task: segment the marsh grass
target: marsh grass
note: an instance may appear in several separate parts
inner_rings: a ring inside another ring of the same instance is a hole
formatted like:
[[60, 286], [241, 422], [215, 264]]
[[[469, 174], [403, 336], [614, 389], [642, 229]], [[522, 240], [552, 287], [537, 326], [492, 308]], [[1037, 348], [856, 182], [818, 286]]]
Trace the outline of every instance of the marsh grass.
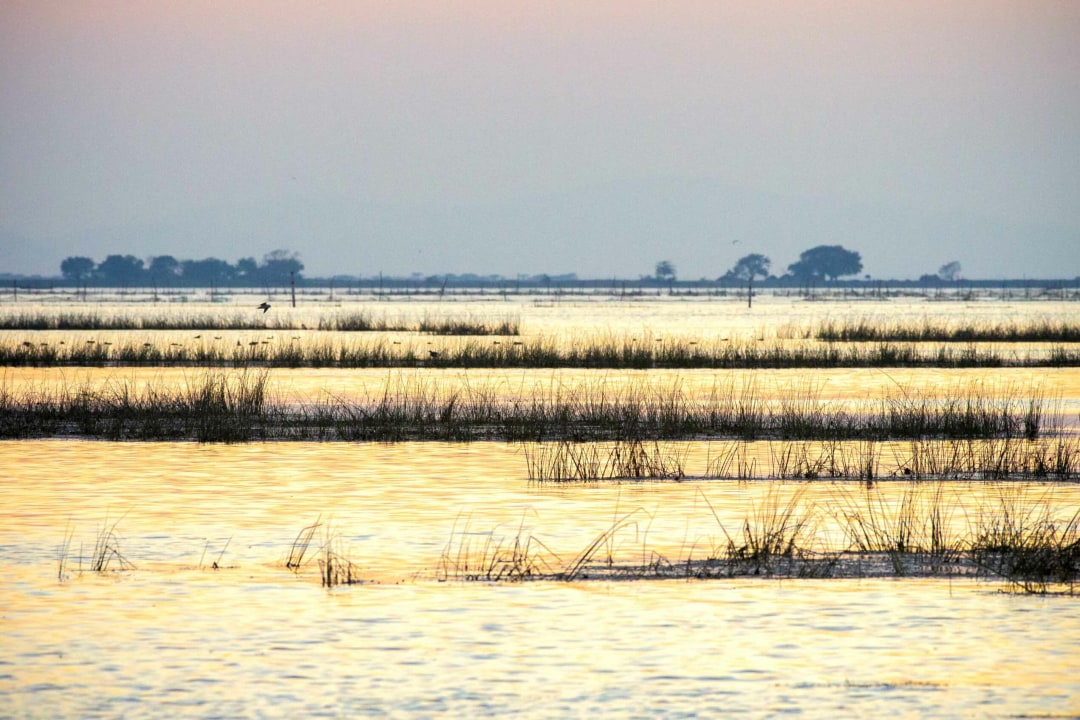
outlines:
[[[439, 580], [487, 581], [629, 579], [768, 577], [787, 578], [953, 576], [1004, 580], [1007, 586], [1031, 594], [1063, 589], [1072, 593], [1080, 576], [1080, 512], [1071, 507], [1064, 515], [1047, 497], [1032, 501], [1008, 490], [1001, 495], [1000, 505], [988, 507], [973, 520], [961, 508], [958, 496], [949, 496], [941, 483], [912, 483], [901, 490], [893, 488], [886, 493], [876, 486], [866, 488], [865, 494], [843, 493], [823, 505], [808, 502], [802, 486], [789, 493], [771, 485], [764, 496], [751, 504], [741, 521], [724, 522], [708, 498], [701, 493], [721, 536], [706, 538], [706, 552], [700, 553], [700, 540], [690, 546], [673, 562], [648, 544], [652, 518], [639, 508], [627, 513], [616, 508], [612, 522], [564, 564], [522, 521], [513, 536], [500, 531], [476, 532], [458, 516], [440, 561]], [[840, 527], [840, 545], [831, 528]]]
[[1046, 498], [1033, 502], [1020, 490], [1009, 488], [1002, 491], [995, 506], [983, 508], [976, 519], [971, 546], [971, 555], [976, 565], [984, 571], [1002, 578], [1022, 591], [1029, 593], [1045, 593], [1054, 588], [1064, 587], [1073, 593], [1080, 576], [1080, 510], [1063, 516], [1055, 514]]
[[[146, 336], [118, 335], [109, 340], [76, 337], [43, 341], [34, 336], [10, 337], [0, 344], [0, 366], [235, 366], [364, 368], [369, 367], [641, 369], [738, 369], [904, 367], [972, 368], [977, 367], [1080, 367], [1080, 348], [1060, 343], [1048, 350], [1004, 351], [993, 346], [884, 342], [874, 343], [739, 341], [620, 337], [602, 335], [562, 342], [542, 336], [518, 340], [480, 338], [476, 335], [503, 335], [515, 329], [499, 323], [462, 324], [454, 320], [423, 325], [425, 334], [461, 336], [439, 340], [435, 349], [419, 339], [391, 339], [381, 336], [362, 341], [308, 334], [293, 335], [294, 329], [267, 327], [240, 328], [252, 334], [233, 338], [202, 336], [164, 341]], [[419, 324], [408, 331], [421, 332]]]
[[323, 542], [318, 553], [318, 563], [320, 574], [320, 582], [323, 587], [330, 588], [337, 586], [357, 584], [362, 582], [359, 571], [359, 566], [352, 558], [349, 548], [345, 546], [343, 538], [327, 524], [324, 530]]
[[[627, 531], [633, 531], [635, 544], [639, 534], [639, 517], [643, 510], [637, 509], [620, 515], [616, 508], [616, 516], [611, 525], [600, 532], [596, 537], [568, 562], [556, 577], [561, 580], [570, 581], [589, 578], [591, 572], [599, 571], [610, 576], [615, 565], [615, 551], [617, 541], [620, 535]], [[648, 568], [644, 566], [638, 568], [631, 568], [629, 572], [624, 571], [619, 573], [624, 576], [643, 577]], [[606, 551], [598, 567], [595, 561], [602, 551]]]
[[658, 442], [647, 443], [637, 439], [618, 441], [608, 444], [587, 443], [564, 440], [552, 443], [524, 443], [523, 447], [529, 480], [541, 482], [582, 482], [623, 479], [646, 480], [678, 480], [685, 477], [684, 459], [687, 447], [673, 444], [663, 445]]
[[948, 323], [926, 319], [920, 322], [886, 322], [864, 318], [840, 321], [829, 321], [803, 332], [801, 336], [831, 342], [941, 342], [945, 343], [970, 342], [1027, 343], [1080, 343], [1080, 323], [1039, 319], [1022, 322]]
[[[812, 441], [821, 445], [774, 448], [773, 469], [780, 477], [872, 479], [882, 474], [880, 452], [870, 442], [911, 439], [910, 455], [898, 459], [904, 473], [922, 477], [980, 473], [987, 476], [1030, 475], [1062, 478], [1076, 474], [1080, 460], [1077, 438], [1052, 424], [1059, 414], [1038, 391], [998, 390], [975, 385], [920, 394], [908, 393], [902, 399], [842, 404], [821, 401], [811, 388], [794, 388], [766, 401], [744, 385], [718, 386], [707, 394], [688, 391], [681, 386], [638, 383], [618, 390], [599, 384], [568, 388], [554, 383], [550, 391], [523, 388], [519, 396], [484, 386], [445, 386], [421, 378], [388, 380], [383, 389], [361, 398], [326, 397], [315, 402], [282, 401], [272, 391], [269, 370], [204, 371], [181, 384], [110, 382], [97, 386], [77, 381], [49, 389], [27, 385], [17, 390], [0, 382], [0, 438], [81, 437], [115, 440], [233, 442], [261, 440], [334, 441], [455, 441], [490, 440], [557, 445], [528, 447], [527, 464], [536, 479], [681, 478], [686, 472], [681, 455], [667, 441], [773, 440]], [[731, 450], [716, 454], [716, 473], [735, 467], [739, 475], [749, 475], [757, 461]], [[590, 442], [616, 443], [603, 449], [580, 444]]]
[[[210, 567], [214, 570], [218, 570], [223, 568], [223, 557], [231, 541], [231, 536], [224, 544], [220, 552], [217, 557], [212, 563]], [[198, 565], [199, 569], [203, 569], [206, 553], [209, 550], [210, 540], [208, 539], [205, 545]]]
[[0, 313], [0, 330], [105, 331], [202, 331], [305, 330], [312, 329], [342, 332], [415, 332], [440, 335], [519, 335], [520, 321], [511, 317], [492, 321], [461, 317], [441, 317], [425, 316], [418, 321], [394, 320], [384, 317], [377, 318], [366, 312], [347, 312], [324, 315], [310, 328], [300, 319], [276, 313], [269, 315], [261, 313], [205, 314], [160, 314], [73, 312], [24, 312], [20, 313]]
[[437, 575], [438, 580], [487, 581], [491, 582], [504, 581], [516, 582], [559, 574], [552, 569], [559, 559], [547, 546], [528, 531], [525, 524], [527, 513], [523, 513], [522, 518], [513, 535], [509, 536], [498, 528], [485, 532], [474, 532], [471, 527], [471, 517], [459, 515], [455, 520], [449, 539], [441, 555]]
[[301, 529], [292, 543], [285, 561], [285, 567], [296, 572], [303, 566], [313, 538], [317, 530], [322, 526], [321, 515], [315, 522]]
[[67, 578], [68, 563], [70, 556], [71, 545], [74, 535], [74, 531], [69, 520], [65, 528], [65, 530], [62, 541], [57, 548], [58, 579], [62, 582]]
[[106, 520], [96, 535], [94, 548], [89, 560], [89, 568], [90, 572], [102, 573], [109, 570], [111, 564], [115, 561], [117, 570], [128, 570], [135, 569], [135, 565], [125, 558], [119, 548], [119, 537], [117, 530], [121, 518], [111, 524]]
[[941, 483], [925, 484], [912, 482], [898, 498], [875, 492], [870, 486], [858, 500], [849, 494], [844, 497], [845, 505], [835, 512], [853, 548], [860, 553], [883, 554], [888, 558], [894, 575], [900, 576], [916, 573], [940, 574], [955, 566], [965, 549], [964, 539], [957, 536], [954, 530], [958, 503], [946, 503]]
[[768, 495], [759, 503], [752, 503], [750, 511], [743, 520], [738, 531], [729, 531], [704, 493], [699, 494], [708, 507], [724, 537], [724, 541], [714, 547], [708, 557], [696, 566], [688, 559], [687, 573], [699, 578], [725, 576], [791, 574], [796, 566], [795, 574], [803, 576], [824, 574], [822, 568], [813, 569], [808, 560], [810, 555], [804, 546], [812, 529], [812, 510], [804, 506], [802, 491], [797, 491], [782, 501], [771, 486]]

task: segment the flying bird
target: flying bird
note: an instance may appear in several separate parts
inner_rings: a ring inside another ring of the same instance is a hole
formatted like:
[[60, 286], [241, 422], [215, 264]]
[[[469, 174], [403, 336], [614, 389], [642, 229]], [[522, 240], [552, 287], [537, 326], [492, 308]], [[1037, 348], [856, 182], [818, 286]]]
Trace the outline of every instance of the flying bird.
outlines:
[[271, 305], [267, 302], [264, 301], [264, 302], [257, 306], [257, 309], [260, 309], [265, 313], [270, 309]]

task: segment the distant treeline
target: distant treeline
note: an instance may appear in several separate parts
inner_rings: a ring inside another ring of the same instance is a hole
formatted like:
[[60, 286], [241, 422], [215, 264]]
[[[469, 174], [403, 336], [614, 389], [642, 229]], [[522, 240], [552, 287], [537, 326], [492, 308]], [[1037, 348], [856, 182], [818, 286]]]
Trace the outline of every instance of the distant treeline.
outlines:
[[71, 286], [118, 287], [253, 287], [286, 285], [296, 281], [304, 267], [296, 254], [283, 250], [276, 250], [265, 255], [261, 263], [252, 258], [242, 258], [234, 264], [213, 257], [196, 260], [180, 260], [170, 255], [155, 256], [146, 261], [131, 255], [109, 255], [99, 263], [88, 257], [76, 256], [65, 258], [60, 265], [61, 277], [59, 283]]
[[170, 288], [240, 288], [323, 287], [390, 292], [401, 291], [441, 292], [452, 289], [476, 288], [502, 291], [527, 290], [605, 290], [628, 293], [650, 290], [734, 290], [752, 288], [794, 288], [810, 292], [825, 288], [859, 290], [861, 294], [872, 294], [875, 290], [909, 288], [952, 290], [997, 288], [1013, 289], [1080, 290], [1080, 278], [972, 280], [960, 277], [961, 264], [954, 260], [943, 265], [936, 274], [923, 274], [917, 279], [874, 279], [862, 273], [861, 254], [836, 245], [810, 248], [780, 276], [770, 273], [771, 259], [755, 252], [742, 257], [723, 276], [693, 280], [678, 278], [673, 263], [665, 260], [656, 263], [654, 274], [631, 279], [617, 278], [579, 278], [576, 273], [554, 274], [520, 274], [512, 278], [496, 274], [455, 273], [399, 276], [338, 274], [330, 277], [309, 278], [302, 275], [304, 267], [297, 253], [279, 249], [266, 254], [261, 262], [249, 256], [233, 263], [213, 257], [183, 261], [171, 255], [154, 256], [146, 260], [130, 255], [110, 255], [100, 262], [81, 256], [66, 257], [60, 264], [59, 277], [32, 277], [0, 273], [0, 280], [11, 286], [28, 288], [91, 287], [164, 290]]

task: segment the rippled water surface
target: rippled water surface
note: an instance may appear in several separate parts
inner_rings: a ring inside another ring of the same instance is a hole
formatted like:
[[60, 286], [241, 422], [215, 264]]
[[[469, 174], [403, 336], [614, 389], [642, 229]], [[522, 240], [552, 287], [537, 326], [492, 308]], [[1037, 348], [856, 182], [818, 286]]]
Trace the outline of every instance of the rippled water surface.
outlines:
[[[863, 484], [702, 481], [553, 486], [529, 484], [523, 448], [508, 444], [396, 444], [294, 443], [223, 445], [40, 440], [0, 442], [0, 717], [415, 716], [656, 716], [800, 713], [812, 717], [942, 717], [1077, 716], [1080, 712], [1080, 607], [1076, 597], [1012, 594], [997, 580], [962, 578], [790, 580], [594, 580], [493, 583], [446, 579], [446, 565], [491, 544], [530, 537], [543, 561], [556, 568], [568, 562], [621, 518], [627, 521], [598, 553], [626, 566], [702, 557], [761, 508], [795, 502], [812, 523], [821, 550], [843, 548], [839, 517], [864, 502], [897, 503], [912, 486], [902, 481]], [[718, 303], [638, 303], [635, 312], [594, 302], [582, 309], [564, 303], [519, 310], [530, 331], [642, 327], [678, 323], [685, 334], [722, 322], [722, 310], [747, 331], [844, 312], [887, 312], [876, 306], [767, 305], [749, 315]], [[848, 401], [901, 385], [929, 387], [955, 381], [1039, 386], [1073, 413], [1079, 395], [1076, 371], [887, 371], [746, 373], [768, 389], [812, 381], [827, 401]], [[1080, 507], [1080, 486], [955, 482], [940, 485], [949, 524], [959, 535], [1004, 499], [1049, 504], [1067, 516]], [[478, 383], [509, 390], [562, 383], [679, 383], [701, 393], [718, 381], [715, 373], [416, 372], [409, 376], [423, 382]], [[300, 371], [274, 373], [280, 393], [362, 395], [386, 386], [387, 372]], [[316, 549], [330, 539], [355, 563], [360, 584], [321, 588]], [[284, 567], [298, 532], [319, 521], [309, 553], [296, 571]], [[95, 545], [104, 535], [120, 554], [103, 574], [89, 570]], [[96, 377], [128, 372], [182, 382], [181, 370], [64, 370]], [[7, 370], [7, 381], [53, 382], [56, 370]], [[692, 443], [685, 447], [687, 464], [702, 467], [711, 449]], [[493, 302], [460, 309], [497, 316]], [[927, 303], [903, 307], [901, 317], [918, 317]], [[934, 304], [932, 313], [956, 312]]]

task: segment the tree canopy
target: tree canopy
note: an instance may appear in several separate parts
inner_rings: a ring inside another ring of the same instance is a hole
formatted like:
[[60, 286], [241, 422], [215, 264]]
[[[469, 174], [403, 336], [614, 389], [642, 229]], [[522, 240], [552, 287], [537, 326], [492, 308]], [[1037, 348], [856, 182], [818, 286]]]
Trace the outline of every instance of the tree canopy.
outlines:
[[811, 280], [820, 279], [833, 280], [841, 276], [858, 274], [862, 269], [861, 255], [857, 252], [848, 250], [839, 245], [826, 246], [821, 245], [802, 252], [798, 261], [788, 266], [788, 272], [794, 277], [801, 280]]
[[153, 285], [157, 286], [182, 285], [197, 287], [233, 285], [242, 286], [269, 286], [286, 284], [294, 277], [298, 278], [304, 266], [296, 253], [283, 250], [275, 250], [265, 255], [260, 265], [254, 258], [243, 258], [234, 265], [217, 258], [190, 259], [180, 260], [170, 255], [151, 257], [148, 263], [131, 255], [110, 255], [98, 264], [90, 257], [74, 256], [64, 259], [60, 266], [62, 276], [69, 281], [109, 286]]
[[676, 279], [676, 272], [675, 267], [670, 261], [664, 260], [657, 263], [655, 267], [655, 276], [658, 280], [663, 281], [674, 282]]
[[740, 258], [736, 263], [725, 275], [723, 279], [735, 279], [752, 282], [755, 277], [760, 276], [762, 279], [768, 277], [771, 260], [767, 257], [761, 254], [753, 253]]

